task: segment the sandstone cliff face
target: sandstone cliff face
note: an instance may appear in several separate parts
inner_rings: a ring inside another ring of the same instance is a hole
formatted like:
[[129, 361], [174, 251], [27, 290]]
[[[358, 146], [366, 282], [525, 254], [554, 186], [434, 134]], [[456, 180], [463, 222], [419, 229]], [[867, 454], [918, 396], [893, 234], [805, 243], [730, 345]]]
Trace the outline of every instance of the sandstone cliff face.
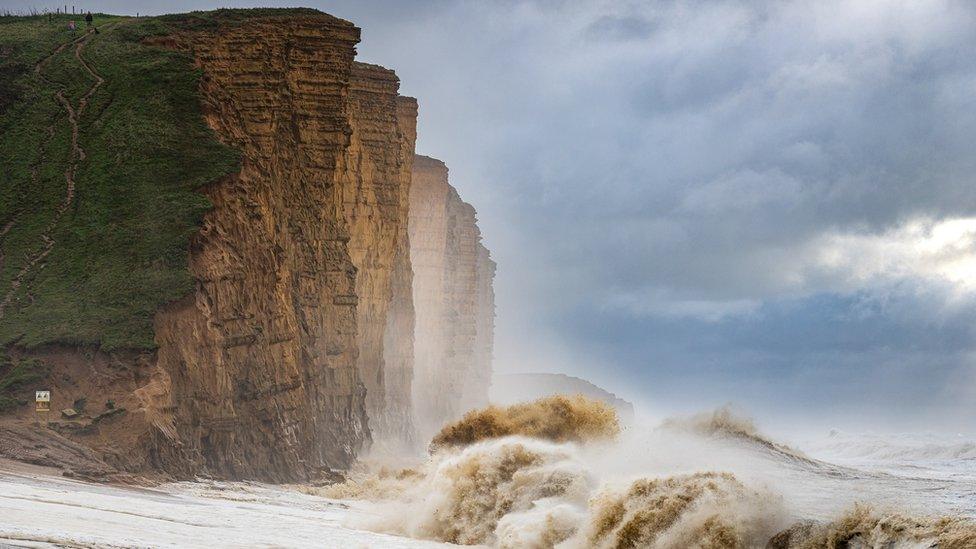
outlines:
[[404, 203], [409, 185], [403, 176], [404, 169], [409, 169], [408, 155], [412, 158], [414, 137], [401, 131], [401, 126], [416, 125], [408, 119], [409, 113], [400, 110], [397, 93], [399, 82], [393, 71], [374, 65], [354, 62], [349, 97], [349, 117], [352, 131], [350, 145], [340, 167], [345, 220], [350, 230], [349, 252], [352, 262], [357, 268], [356, 280], [359, 371], [366, 388], [367, 413], [374, 431], [389, 431], [390, 418], [387, 409], [385, 338], [388, 327], [388, 317], [393, 299], [393, 277], [397, 261], [409, 261], [409, 256], [400, 257], [397, 252], [402, 252], [401, 239], [405, 237], [408, 204]]
[[415, 312], [413, 300], [413, 276], [408, 227], [409, 223], [410, 191], [413, 170], [418, 106], [415, 98], [397, 97], [397, 118], [402, 157], [399, 185], [400, 224], [398, 230], [390, 292], [391, 296], [386, 328], [383, 341], [385, 389], [385, 408], [372, 423], [376, 439], [403, 446], [412, 446], [414, 433], [412, 396], [412, 387], [414, 363], [414, 346]]
[[206, 119], [221, 139], [243, 151], [243, 167], [238, 175], [213, 186], [205, 192], [214, 205], [192, 247], [189, 268], [198, 281], [197, 293], [157, 314], [156, 331], [161, 382], [159, 428], [192, 464], [191, 468], [226, 477], [281, 481], [307, 477], [317, 468], [347, 466], [369, 438], [365, 405], [366, 390], [357, 371], [357, 280], [345, 215], [345, 186], [350, 155], [369, 155], [365, 150], [350, 151], [349, 99], [358, 29], [347, 22], [324, 15], [257, 20], [188, 37], [189, 46], [203, 72], [202, 92]]
[[215, 205], [191, 251], [191, 269], [200, 282], [196, 295], [163, 311], [157, 319], [158, 368], [153, 389], [142, 397], [156, 426], [151, 451], [175, 468], [235, 478], [302, 479], [323, 467], [345, 467], [372, 438], [406, 446], [417, 441], [414, 417], [420, 425], [420, 438], [472, 407], [486, 405], [491, 373], [494, 307], [491, 285], [495, 267], [481, 241], [474, 211], [447, 182], [447, 169], [440, 161], [415, 156], [417, 102], [397, 95], [399, 81], [391, 70], [352, 61], [358, 30], [342, 21], [324, 16], [301, 19], [268, 20], [193, 36], [189, 45], [205, 74], [203, 90], [207, 120], [222, 139], [245, 152], [242, 173], [207, 190]]
[[495, 320], [495, 298], [493, 284], [497, 264], [491, 259], [489, 251], [480, 241], [477, 245], [475, 308], [476, 312], [473, 366], [470, 374], [466, 380], [462, 401], [471, 402], [474, 407], [482, 407], [488, 404], [488, 388], [491, 386]]
[[413, 398], [417, 426], [422, 438], [436, 431], [443, 410], [449, 409], [448, 395], [440, 394], [440, 372], [445, 359], [447, 344], [445, 340], [446, 299], [445, 286], [448, 182], [447, 166], [437, 160], [419, 155], [415, 158], [410, 192], [409, 227], [410, 254], [413, 268], [413, 295], [415, 311], [415, 340]]
[[445, 422], [456, 418], [468, 409], [486, 404], [490, 382], [491, 354], [487, 347], [492, 341], [494, 310], [493, 294], [490, 290], [495, 267], [481, 243], [474, 208], [460, 199], [456, 190], [448, 184], [448, 168], [439, 160], [418, 156], [415, 160], [410, 199], [410, 234], [411, 256], [414, 267], [414, 295], [416, 315], [415, 368], [414, 399], [421, 438], [426, 438]]

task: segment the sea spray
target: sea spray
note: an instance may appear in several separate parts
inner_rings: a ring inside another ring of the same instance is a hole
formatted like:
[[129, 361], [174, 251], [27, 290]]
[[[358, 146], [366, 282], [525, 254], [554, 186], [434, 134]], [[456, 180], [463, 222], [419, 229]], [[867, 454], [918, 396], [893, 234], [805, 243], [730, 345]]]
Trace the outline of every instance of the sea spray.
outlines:
[[619, 428], [613, 409], [587, 398], [558, 396], [509, 407], [492, 407], [471, 413], [442, 429], [433, 442], [430, 460], [417, 471], [381, 471], [369, 477], [352, 476], [346, 483], [324, 489], [323, 496], [388, 500], [373, 505], [374, 518], [356, 526], [413, 537], [465, 544], [485, 544], [503, 548], [604, 547], [651, 546], [665, 548], [693, 547], [689, 539], [712, 540], [700, 547], [745, 547], [755, 539], [766, 539], [787, 525], [773, 495], [746, 488], [729, 473], [713, 473], [657, 479], [640, 477], [620, 492], [599, 483], [614, 472], [593, 470], [582, 451], [610, 452]]
[[668, 418], [662, 423], [661, 428], [667, 430], [682, 430], [708, 437], [722, 437], [741, 440], [759, 445], [771, 450], [804, 460], [809, 459], [801, 452], [788, 446], [772, 441], [761, 434], [752, 419], [736, 413], [728, 405], [712, 411], [696, 414], [688, 417]]
[[590, 524], [574, 541], [573, 546], [580, 547], [636, 548], [641, 547], [675, 548], [743, 548], [761, 546], [786, 523], [786, 518], [776, 498], [762, 491], [747, 488], [730, 473], [705, 472], [662, 478], [647, 478], [635, 480], [626, 490], [607, 490], [593, 498], [590, 505]]
[[904, 549], [935, 548], [942, 549], [971, 549], [976, 547], [976, 523], [962, 518], [913, 517], [895, 512], [884, 512], [869, 505], [859, 504], [835, 519], [824, 523], [801, 521], [773, 537], [768, 544], [769, 549], [808, 549], [839, 548], [866, 549], [871, 548]]
[[[426, 463], [412, 469], [376, 469], [351, 475], [346, 483], [318, 490], [324, 496], [367, 499], [370, 516], [351, 526], [425, 539], [508, 548], [648, 547], [653, 549], [778, 547], [788, 548], [889, 546], [912, 547], [931, 542], [949, 548], [972, 547], [972, 523], [965, 520], [910, 518], [911, 514], [865, 513], [863, 506], [842, 515], [858, 499], [885, 500], [906, 482], [914, 482], [922, 492], [942, 488], [927, 480], [875, 475], [818, 461], [762, 436], [751, 422], [722, 409], [707, 414], [664, 422], [664, 427], [617, 436], [614, 429], [592, 429], [593, 422], [554, 412], [553, 402], [536, 402], [509, 408], [494, 408], [471, 414], [443, 430]], [[798, 520], [812, 516], [820, 522]]]
[[[376, 517], [356, 526], [419, 538], [465, 544], [490, 544], [502, 547], [550, 546], [575, 532], [575, 526], [567, 527], [566, 516], [573, 516], [575, 522], [585, 510], [587, 499], [596, 484], [578, 459], [575, 446], [521, 437], [508, 437], [480, 442], [462, 449], [446, 449], [435, 454], [424, 468], [422, 474], [392, 500], [377, 504], [372, 508]], [[542, 545], [531, 543], [529, 539], [550, 540]], [[551, 524], [551, 528], [538, 529], [540, 524]]]
[[[755, 540], [766, 540], [788, 524], [777, 497], [762, 490], [748, 489], [729, 473], [703, 473], [662, 478], [639, 478], [623, 490], [602, 487], [580, 456], [579, 447], [571, 443], [553, 443], [519, 436], [483, 441], [460, 450], [446, 450], [434, 455], [421, 476], [408, 478], [416, 481], [390, 501], [372, 508], [378, 518], [355, 525], [378, 531], [461, 544], [485, 544], [503, 548], [655, 547], [664, 549], [692, 547], [731, 548], [753, 547]], [[389, 475], [385, 482], [395, 487], [402, 479]]]
[[608, 404], [579, 395], [571, 396], [555, 395], [527, 403], [504, 407], [494, 406], [468, 412], [462, 419], [444, 426], [431, 442], [431, 450], [446, 446], [464, 446], [483, 440], [518, 435], [558, 442], [581, 442], [612, 439], [620, 433], [619, 420], [615, 409]]

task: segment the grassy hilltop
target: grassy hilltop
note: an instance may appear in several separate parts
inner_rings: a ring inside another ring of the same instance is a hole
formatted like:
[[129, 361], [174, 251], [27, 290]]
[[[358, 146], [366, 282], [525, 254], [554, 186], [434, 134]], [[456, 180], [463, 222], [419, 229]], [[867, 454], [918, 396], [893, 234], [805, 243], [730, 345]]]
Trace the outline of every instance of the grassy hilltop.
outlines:
[[[0, 345], [15, 343], [28, 347], [57, 342], [98, 345], [104, 348], [153, 348], [152, 316], [161, 305], [190, 293], [194, 283], [187, 270], [187, 244], [210, 204], [196, 189], [238, 169], [238, 154], [217, 141], [200, 116], [197, 73], [188, 55], [142, 44], [146, 36], [167, 31], [167, 18], [136, 19], [96, 15], [99, 34], [88, 34], [81, 16], [59, 16], [50, 23], [46, 17], [0, 17], [0, 309]], [[80, 25], [73, 34], [66, 25], [72, 18]], [[72, 144], [72, 131], [77, 130], [77, 148]], [[195, 20], [206, 25], [208, 18], [195, 15]]]

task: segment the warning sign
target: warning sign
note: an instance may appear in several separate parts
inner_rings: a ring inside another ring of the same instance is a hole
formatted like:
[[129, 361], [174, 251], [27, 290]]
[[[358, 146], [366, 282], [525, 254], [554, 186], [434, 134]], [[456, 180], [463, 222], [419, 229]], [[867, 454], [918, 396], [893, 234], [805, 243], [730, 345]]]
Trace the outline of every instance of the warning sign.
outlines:
[[35, 391], [35, 395], [36, 411], [41, 412], [50, 412], [50, 391]]

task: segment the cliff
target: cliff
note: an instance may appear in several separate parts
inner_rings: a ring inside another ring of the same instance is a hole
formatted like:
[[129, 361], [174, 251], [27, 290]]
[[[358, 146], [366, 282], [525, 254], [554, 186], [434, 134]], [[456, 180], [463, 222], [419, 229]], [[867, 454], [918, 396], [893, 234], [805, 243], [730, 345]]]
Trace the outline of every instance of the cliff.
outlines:
[[400, 208], [398, 229], [390, 291], [391, 296], [386, 328], [383, 340], [385, 400], [385, 409], [374, 419], [373, 426], [378, 440], [409, 447], [414, 441], [412, 386], [414, 371], [414, 359], [415, 315], [413, 291], [413, 272], [409, 236], [410, 189], [412, 181], [418, 107], [415, 98], [397, 97], [397, 121], [401, 147], [401, 164], [398, 199]]
[[[349, 253], [356, 270], [357, 321], [360, 377], [365, 385], [367, 413], [372, 422], [374, 431], [382, 430], [385, 437], [393, 427], [387, 404], [386, 334], [388, 329], [398, 330], [397, 319], [388, 315], [393, 301], [393, 277], [397, 261], [409, 263], [409, 255], [404, 254], [406, 233], [409, 183], [403, 175], [409, 172], [415, 137], [415, 110], [412, 119], [408, 109], [401, 109], [397, 93], [399, 82], [393, 71], [374, 65], [354, 62], [349, 97], [349, 111], [352, 133], [341, 171], [345, 221], [350, 230]], [[394, 348], [389, 351], [394, 356], [404, 351]]]
[[413, 269], [413, 294], [415, 313], [414, 379], [412, 392], [418, 429], [428, 435], [436, 432], [438, 422], [450, 412], [452, 395], [443, 393], [442, 389], [451, 389], [450, 378], [441, 376], [448, 348], [445, 338], [448, 298], [445, 285], [447, 230], [447, 204], [449, 191], [447, 167], [441, 161], [418, 155], [414, 160], [409, 202], [409, 231], [410, 253]]
[[491, 353], [487, 347], [493, 342], [494, 302], [491, 290], [495, 267], [483, 246], [473, 207], [461, 200], [456, 190], [448, 183], [448, 169], [441, 161], [418, 155], [415, 160], [410, 198], [410, 242], [414, 271], [414, 291], [416, 323], [414, 399], [419, 432], [424, 440], [446, 421], [455, 419], [469, 409], [486, 404], [491, 370]]
[[158, 313], [155, 325], [160, 379], [168, 379], [171, 387], [154, 424], [180, 446], [193, 467], [220, 476], [281, 481], [305, 477], [318, 468], [347, 466], [369, 438], [365, 400], [366, 390], [358, 373], [357, 272], [350, 248], [351, 232], [344, 215], [345, 166], [361, 151], [351, 146], [350, 82], [359, 30], [350, 23], [322, 14], [250, 20], [248, 25], [224, 25], [179, 36], [204, 73], [200, 88], [206, 121], [221, 140], [243, 152], [241, 172], [208, 187], [204, 192], [213, 204], [190, 248], [190, 271], [198, 282], [195, 293]]
[[497, 264], [491, 259], [489, 250], [479, 242], [477, 246], [475, 302], [475, 335], [473, 357], [473, 367], [469, 376], [467, 376], [462, 398], [462, 402], [470, 402], [477, 407], [487, 405], [489, 392], [485, 389], [490, 388], [492, 381], [492, 366], [494, 346], [495, 311], [495, 297], [493, 285]]
[[[43, 327], [72, 325], [52, 317], [67, 308], [35, 309], [33, 294], [46, 273], [63, 274], [58, 234], [43, 237], [35, 262], [45, 268], [30, 273], [33, 263], [2, 266], [7, 244], [32, 237], [19, 226], [9, 193], [1, 194], [0, 219], [14, 219], [0, 234], [0, 268], [12, 283], [7, 318], [0, 311], [0, 334], [8, 343], [0, 371], [0, 434], [11, 417], [19, 430], [33, 417], [25, 395], [37, 387], [52, 390], [53, 409], [71, 412], [50, 422], [50, 428], [94, 451], [100, 470], [163, 471], [180, 479], [197, 475], [281, 482], [307, 480], [327, 470], [347, 467], [372, 441], [417, 446], [416, 417], [436, 427], [460, 413], [467, 403], [486, 403], [493, 328], [492, 263], [481, 243], [473, 209], [449, 186], [442, 162], [415, 156], [417, 101], [398, 95], [399, 82], [393, 71], [353, 60], [360, 30], [350, 23], [313, 10], [224, 10], [120, 22], [79, 39], [80, 47], [54, 49], [50, 64], [87, 66], [95, 86], [87, 89], [50, 82], [52, 95], [65, 99], [64, 118], [79, 121], [86, 105], [105, 105], [99, 117], [119, 109], [119, 118], [90, 120], [93, 127], [112, 119], [118, 128], [134, 110], [161, 98], [189, 112], [182, 133], [172, 128], [166, 138], [182, 141], [159, 153], [161, 163], [202, 162], [202, 152], [230, 159], [192, 171], [193, 208], [151, 201], [161, 218], [174, 217], [160, 234], [140, 234], [130, 212], [149, 213], [135, 196], [111, 222], [148, 258], [142, 287], [107, 298], [86, 291], [100, 279], [59, 280], [82, 290], [65, 302], [106, 312], [98, 321], [129, 330], [108, 346], [100, 323], [85, 328], [87, 347]], [[77, 148], [65, 157], [78, 180], [55, 181], [71, 202], [76, 184], [83, 199], [116, 203], [113, 193], [94, 190], [81, 147], [111, 163], [142, 156], [152, 138], [139, 134], [110, 148], [90, 140], [93, 131], [77, 132]], [[92, 221], [66, 206], [56, 211], [52, 227]], [[102, 252], [96, 239], [71, 249], [96, 265]], [[187, 175], [164, 170], [152, 191], [175, 200], [167, 179]], [[152, 258], [152, 240], [167, 237], [166, 258]], [[97, 64], [86, 64], [87, 49], [115, 43], [117, 49], [98, 49]], [[155, 67], [172, 62], [172, 71], [157, 80]], [[165, 289], [150, 276], [178, 281]], [[103, 98], [98, 88], [103, 85], [117, 94]], [[38, 437], [57, 447], [61, 439]], [[139, 89], [137, 98], [121, 95]]]

